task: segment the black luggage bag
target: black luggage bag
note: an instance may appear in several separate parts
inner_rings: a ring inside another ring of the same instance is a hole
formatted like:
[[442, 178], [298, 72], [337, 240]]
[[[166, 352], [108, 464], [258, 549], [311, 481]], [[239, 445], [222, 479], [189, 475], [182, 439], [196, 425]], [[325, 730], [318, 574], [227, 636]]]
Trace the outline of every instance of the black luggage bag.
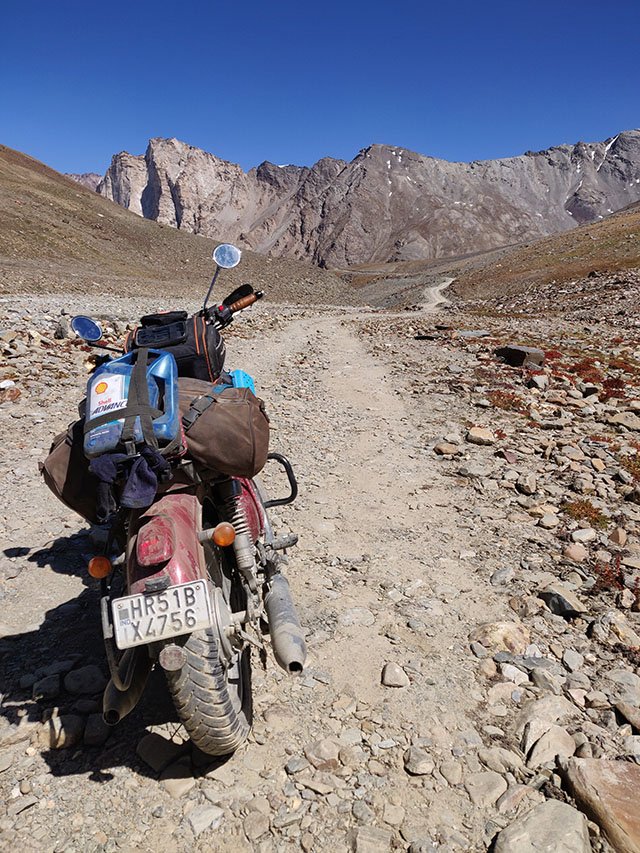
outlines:
[[124, 347], [126, 352], [141, 346], [171, 351], [177, 363], [179, 376], [215, 383], [224, 368], [225, 354], [224, 342], [216, 327], [198, 312], [190, 317], [183, 311], [174, 311], [147, 315], [141, 318], [141, 325], [127, 336]]

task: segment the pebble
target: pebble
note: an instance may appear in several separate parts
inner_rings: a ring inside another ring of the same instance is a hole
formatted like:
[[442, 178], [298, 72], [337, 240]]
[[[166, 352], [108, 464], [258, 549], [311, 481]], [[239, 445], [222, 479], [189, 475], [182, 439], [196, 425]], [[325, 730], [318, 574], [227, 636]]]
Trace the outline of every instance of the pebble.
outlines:
[[574, 672], [580, 669], [584, 664], [584, 659], [583, 655], [570, 648], [564, 650], [562, 658], [564, 664], [570, 672]]
[[58, 717], [54, 715], [47, 723], [43, 725], [40, 740], [43, 746], [56, 750], [61, 749], [67, 749], [78, 745], [82, 740], [85, 724], [85, 718], [77, 715], [63, 714]]
[[194, 778], [190, 759], [186, 758], [169, 765], [159, 777], [163, 787], [173, 799], [179, 799], [187, 795], [194, 787], [196, 783]]
[[572, 618], [578, 616], [587, 612], [585, 607], [575, 593], [566, 586], [557, 582], [553, 582], [538, 593], [539, 597], [544, 601], [553, 613], [568, 618]]
[[19, 797], [9, 804], [7, 808], [7, 815], [10, 817], [15, 817], [28, 809], [29, 809], [38, 804], [38, 798], [33, 795]]
[[46, 700], [55, 698], [59, 696], [61, 687], [60, 682], [60, 676], [56, 674], [47, 676], [34, 683], [32, 690], [32, 697], [36, 700]]
[[597, 537], [596, 531], [592, 528], [582, 528], [571, 532], [571, 538], [574, 543], [579, 543], [583, 544], [593, 542]]
[[553, 724], [535, 743], [527, 762], [527, 766], [535, 769], [542, 765], [551, 764], [555, 764], [557, 755], [566, 759], [575, 753], [576, 747], [574, 740], [564, 728]]
[[188, 814], [187, 819], [195, 836], [197, 837], [207, 830], [213, 830], [218, 829], [222, 822], [224, 815], [223, 809], [213, 805], [201, 805], [196, 807]]
[[375, 622], [375, 616], [369, 609], [362, 607], [355, 607], [343, 611], [339, 616], [339, 621], [341, 625], [346, 627], [357, 626], [372, 626]]
[[102, 714], [94, 713], [87, 717], [84, 733], [84, 744], [91, 747], [100, 746], [104, 744], [109, 737], [112, 731], [112, 727], [108, 726], [104, 720]]
[[523, 654], [530, 642], [530, 635], [525, 626], [521, 623], [502, 621], [504, 622], [483, 623], [475, 628], [469, 636], [470, 642], [478, 642], [486, 648], [495, 651], [505, 650], [518, 654]]
[[625, 530], [620, 527], [616, 527], [610, 534], [608, 538], [614, 544], [620, 547], [625, 547], [627, 540], [627, 534]]
[[483, 771], [467, 775], [464, 781], [464, 786], [473, 804], [480, 808], [487, 808], [494, 805], [501, 795], [506, 791], [508, 786], [506, 781], [501, 774], [491, 771]]
[[461, 783], [463, 775], [462, 770], [462, 766], [458, 761], [452, 760], [443, 761], [439, 768], [439, 770], [442, 775], [451, 786], [455, 786]]
[[459, 447], [457, 445], [446, 442], [440, 442], [434, 446], [434, 451], [437, 455], [446, 456], [453, 456], [458, 454], [461, 452]]
[[[334, 769], [338, 766], [341, 747], [339, 742], [331, 738], [324, 738], [305, 746], [304, 753], [309, 762], [316, 768], [322, 770], [329, 770]], [[359, 736], [361, 740], [361, 733], [358, 732]]]
[[243, 827], [245, 834], [250, 841], [255, 841], [267, 833], [270, 827], [270, 822], [268, 817], [259, 811], [251, 811], [243, 821]]
[[381, 676], [381, 682], [384, 686], [398, 688], [408, 687], [410, 684], [410, 680], [403, 668], [395, 663], [391, 662], [384, 665]]
[[472, 444], [483, 445], [493, 445], [496, 441], [496, 437], [492, 431], [488, 429], [480, 427], [473, 427], [466, 433], [466, 440]]
[[566, 546], [563, 551], [564, 558], [574, 562], [580, 563], [587, 559], [588, 555], [587, 549], [579, 542], [575, 542]]
[[435, 763], [431, 756], [423, 750], [417, 747], [413, 746], [404, 752], [404, 767], [407, 773], [415, 776], [430, 775], [435, 768]]

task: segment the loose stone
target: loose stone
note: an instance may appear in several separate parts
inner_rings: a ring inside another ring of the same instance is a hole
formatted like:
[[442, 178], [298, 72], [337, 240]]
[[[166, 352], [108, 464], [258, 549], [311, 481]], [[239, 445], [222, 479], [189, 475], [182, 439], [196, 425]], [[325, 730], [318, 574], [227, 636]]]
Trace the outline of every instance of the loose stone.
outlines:
[[390, 662], [385, 665], [382, 671], [381, 682], [384, 686], [398, 688], [406, 687], [410, 685], [410, 681], [405, 671], [397, 664]]

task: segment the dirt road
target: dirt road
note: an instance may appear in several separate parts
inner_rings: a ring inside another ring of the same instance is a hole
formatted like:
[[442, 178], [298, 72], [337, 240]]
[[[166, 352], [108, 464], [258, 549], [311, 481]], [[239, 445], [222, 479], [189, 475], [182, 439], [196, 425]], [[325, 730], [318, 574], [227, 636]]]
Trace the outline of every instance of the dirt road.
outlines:
[[[18, 402], [0, 407], [0, 417], [11, 446], [2, 484], [7, 531], [3, 548], [3, 718], [0, 734], [0, 779], [8, 809], [0, 821], [4, 849], [67, 851], [163, 850], [356, 851], [485, 849], [497, 826], [488, 825], [482, 799], [472, 802], [462, 783], [471, 774], [483, 776], [476, 752], [488, 737], [481, 709], [485, 699], [468, 642], [469, 631], [479, 622], [509, 617], [504, 595], [484, 580], [507, 561], [501, 549], [514, 526], [465, 480], [454, 479], [433, 453], [434, 440], [464, 432], [470, 407], [450, 390], [448, 378], [468, 367], [470, 356], [412, 337], [426, 318], [407, 316], [402, 338], [387, 334], [380, 315], [348, 309], [277, 310], [261, 307], [228, 341], [228, 364], [251, 370], [272, 416], [272, 446], [293, 459], [301, 487], [295, 506], [274, 511], [277, 530], [298, 532], [301, 544], [290, 554], [289, 578], [308, 634], [309, 664], [302, 678], [288, 679], [270, 659], [265, 672], [254, 659], [255, 728], [249, 744], [223, 764], [213, 767], [191, 752], [163, 691], [161, 676], [153, 680], [140, 707], [100, 744], [86, 733], [100, 730], [97, 690], [74, 696], [53, 678], [48, 696], [31, 699], [33, 684], [46, 676], [93, 664], [106, 672], [100, 644], [96, 588], [82, 570], [91, 546], [84, 526], [45, 491], [34, 466], [53, 433], [65, 425], [81, 392], [81, 356], [74, 356], [54, 393], [43, 393], [43, 370], [16, 380], [24, 390]], [[51, 714], [81, 728], [74, 748], [53, 751], [44, 746]], [[105, 302], [101, 310], [132, 319], [144, 306]], [[380, 674], [391, 663], [403, 686], [383, 686]], [[22, 324], [27, 305], [19, 303], [9, 321]], [[56, 306], [45, 302], [33, 316], [52, 316]], [[276, 494], [280, 485], [265, 472], [268, 488]]]

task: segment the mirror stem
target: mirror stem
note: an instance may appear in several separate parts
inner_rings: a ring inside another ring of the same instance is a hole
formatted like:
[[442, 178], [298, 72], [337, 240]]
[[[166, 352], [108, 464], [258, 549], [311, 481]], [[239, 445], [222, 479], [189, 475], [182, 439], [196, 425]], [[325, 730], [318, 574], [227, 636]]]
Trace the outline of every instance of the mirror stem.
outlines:
[[206, 310], [208, 302], [220, 270], [220, 266], [217, 266], [216, 270], [213, 276], [212, 280], [205, 298], [203, 307], [202, 312], [204, 313]]
[[123, 350], [119, 348], [106, 345], [99, 342], [91, 342], [85, 341], [85, 344], [92, 347], [102, 350], [107, 350], [112, 352], [116, 352], [122, 355]]

